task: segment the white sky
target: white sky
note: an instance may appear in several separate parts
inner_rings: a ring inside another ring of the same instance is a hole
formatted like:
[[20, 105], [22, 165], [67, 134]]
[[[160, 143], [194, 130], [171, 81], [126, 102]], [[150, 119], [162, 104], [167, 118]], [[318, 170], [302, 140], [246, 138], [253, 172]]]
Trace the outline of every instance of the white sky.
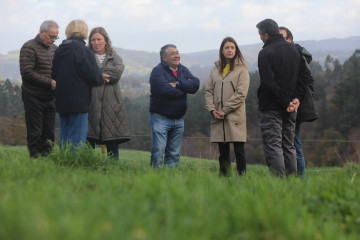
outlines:
[[343, 38], [351, 36], [360, 36], [360, 0], [0, 0], [0, 34], [1, 38], [0, 47], [0, 53], [6, 55], [8, 51], [20, 49], [23, 43], [32, 38], [38, 33], [40, 24], [46, 19], [54, 19], [60, 26], [59, 40], [55, 43], [59, 45], [65, 37], [65, 29], [70, 20], [81, 19], [86, 21], [90, 28], [101, 26], [107, 30], [114, 46], [127, 49], [158, 52], [161, 46], [170, 43], [176, 44], [180, 52], [186, 53], [217, 49], [225, 36], [233, 36], [240, 45], [259, 43], [260, 39], [255, 26], [258, 22], [266, 18], [272, 18], [281, 26], [285, 26], [292, 30], [295, 40], [318, 40], [332, 38]]

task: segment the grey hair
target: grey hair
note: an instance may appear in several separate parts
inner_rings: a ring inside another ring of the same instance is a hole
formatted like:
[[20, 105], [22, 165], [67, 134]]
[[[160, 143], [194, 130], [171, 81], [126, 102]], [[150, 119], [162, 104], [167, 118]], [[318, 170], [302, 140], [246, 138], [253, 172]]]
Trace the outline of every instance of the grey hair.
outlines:
[[51, 27], [54, 27], [58, 29], [59, 27], [59, 26], [55, 21], [51, 20], [47, 20], [45, 21], [41, 24], [39, 32], [43, 31], [42, 30], [46, 32], [48, 32]]
[[259, 32], [263, 35], [268, 34], [270, 37], [275, 35], [278, 34], [279, 34], [279, 27], [277, 23], [274, 20], [270, 19], [265, 19], [257, 24], [256, 27], [261, 31]]
[[174, 48], [178, 49], [177, 48], [174, 44], [169, 44], [165, 45], [161, 48], [160, 53], [160, 61], [161, 61], [163, 56], [167, 56], [167, 49], [170, 48]]

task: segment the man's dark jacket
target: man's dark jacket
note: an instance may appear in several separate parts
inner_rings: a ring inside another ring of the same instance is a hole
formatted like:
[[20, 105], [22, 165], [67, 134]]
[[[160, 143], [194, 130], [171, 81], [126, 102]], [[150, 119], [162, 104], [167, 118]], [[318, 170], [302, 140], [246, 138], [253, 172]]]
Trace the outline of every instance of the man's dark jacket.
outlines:
[[301, 101], [297, 113], [296, 123], [298, 124], [304, 122], [310, 122], [315, 120], [319, 118], [319, 116], [316, 110], [314, 99], [314, 80], [312, 76], [311, 71], [309, 67], [309, 64], [312, 60], [312, 55], [304, 48], [298, 44], [295, 44], [296, 48], [297, 47], [301, 54], [303, 59], [302, 64], [300, 71], [300, 75], [299, 73], [300, 78], [304, 78], [306, 79], [301, 81], [305, 82], [309, 83], [308, 84], [306, 88], [306, 93], [304, 97]]
[[57, 47], [54, 43], [49, 47], [45, 45], [38, 34], [35, 38], [26, 42], [22, 47], [20, 51], [20, 55], [19, 60], [20, 70], [22, 78], [22, 83], [21, 87], [23, 91], [41, 100], [50, 101], [54, 99], [54, 92], [51, 88], [51, 66], [55, 51]]
[[268, 39], [265, 43], [262, 50], [259, 52], [258, 59], [258, 65], [260, 77], [260, 85], [257, 94], [259, 101], [259, 111], [286, 110], [292, 100], [296, 97], [302, 99], [305, 94], [305, 87], [298, 82], [298, 78], [301, 61], [301, 55], [295, 45], [287, 42], [285, 40], [281, 34], [276, 34]]
[[[187, 93], [193, 94], [198, 91], [200, 82], [199, 79], [192, 75], [190, 71], [185, 67], [179, 63], [177, 79], [171, 70], [166, 62], [162, 61], [152, 70], [150, 77], [150, 89], [151, 93], [150, 98], [150, 112], [159, 114], [169, 118], [177, 119], [181, 118], [185, 115], [187, 107]], [[178, 84], [176, 88], [172, 87], [169, 83], [172, 82], [176, 82], [177, 80]]]
[[102, 79], [93, 52], [85, 46], [85, 42], [78, 38], [70, 38], [62, 42], [55, 52], [53, 63], [51, 77], [56, 80], [56, 111], [60, 113], [84, 113], [88, 112], [91, 98], [91, 87], [101, 85], [102, 83]]

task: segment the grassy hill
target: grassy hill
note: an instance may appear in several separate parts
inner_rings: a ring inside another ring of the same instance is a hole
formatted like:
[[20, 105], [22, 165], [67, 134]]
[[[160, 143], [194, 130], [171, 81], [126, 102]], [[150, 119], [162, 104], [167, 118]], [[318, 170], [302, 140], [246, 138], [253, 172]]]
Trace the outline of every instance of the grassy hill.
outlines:
[[56, 150], [48, 158], [30, 159], [25, 147], [14, 147], [0, 146], [0, 239], [88, 239], [262, 239], [327, 239], [358, 239], [360, 219], [360, 165], [349, 164], [342, 168], [309, 169], [307, 178], [303, 180], [294, 177], [283, 179], [271, 176], [265, 166], [249, 165], [246, 177], [239, 177], [234, 174], [228, 178], [218, 177], [218, 162], [182, 157], [178, 169], [161, 168], [156, 170], [149, 167], [150, 156], [148, 152], [120, 150], [120, 162], [112, 162], [98, 152], [86, 150], [71, 152]]

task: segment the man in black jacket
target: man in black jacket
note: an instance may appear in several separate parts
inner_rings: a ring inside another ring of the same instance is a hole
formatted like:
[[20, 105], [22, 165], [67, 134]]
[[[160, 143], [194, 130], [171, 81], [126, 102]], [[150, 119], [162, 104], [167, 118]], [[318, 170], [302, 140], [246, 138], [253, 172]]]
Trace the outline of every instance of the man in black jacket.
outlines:
[[182, 137], [184, 129], [184, 117], [187, 107], [187, 94], [193, 94], [197, 92], [199, 88], [199, 79], [192, 75], [190, 71], [180, 63], [180, 55], [175, 45], [167, 44], [160, 49], [160, 58], [161, 62], [152, 70], [150, 77], [150, 122], [152, 134], [151, 166], [155, 167], [164, 164], [170, 167], [177, 167], [180, 157], [180, 152], [182, 141]]
[[[294, 143], [296, 149], [297, 165], [297, 171], [299, 176], [303, 178], [305, 177], [305, 160], [302, 149], [301, 143], [300, 124], [303, 122], [310, 122], [316, 120], [319, 116], [316, 110], [314, 99], [314, 80], [312, 77], [311, 71], [308, 64], [312, 61], [312, 55], [304, 48], [298, 44], [295, 44], [301, 54], [303, 58], [299, 77], [304, 79], [309, 83], [306, 89], [306, 93], [304, 99], [302, 100], [297, 112]], [[291, 32], [288, 28], [284, 27], [280, 27], [280, 34], [282, 34], [285, 40], [290, 43], [293, 43], [293, 36]]]
[[58, 38], [59, 28], [58, 24], [50, 19], [41, 24], [39, 32], [35, 38], [26, 42], [22, 47], [20, 51], [19, 63], [22, 80], [22, 98], [24, 103], [25, 117], [27, 132], [27, 140], [30, 157], [37, 157], [41, 155], [45, 156], [51, 151], [51, 147], [48, 141], [54, 141], [55, 129], [55, 117], [54, 92], [56, 85], [56, 81], [50, 77], [53, 56], [57, 47], [54, 43]]
[[294, 145], [294, 134], [297, 109], [300, 103], [299, 101], [304, 95], [304, 86], [298, 80], [301, 58], [300, 53], [294, 45], [287, 42], [279, 32], [279, 26], [273, 19], [265, 19], [256, 25], [261, 39], [264, 43], [263, 49], [259, 52], [258, 59], [258, 65], [260, 77], [260, 85], [257, 93], [259, 101], [260, 120], [260, 124], [266, 161], [270, 171], [280, 176], [297, 173], [296, 153]]

